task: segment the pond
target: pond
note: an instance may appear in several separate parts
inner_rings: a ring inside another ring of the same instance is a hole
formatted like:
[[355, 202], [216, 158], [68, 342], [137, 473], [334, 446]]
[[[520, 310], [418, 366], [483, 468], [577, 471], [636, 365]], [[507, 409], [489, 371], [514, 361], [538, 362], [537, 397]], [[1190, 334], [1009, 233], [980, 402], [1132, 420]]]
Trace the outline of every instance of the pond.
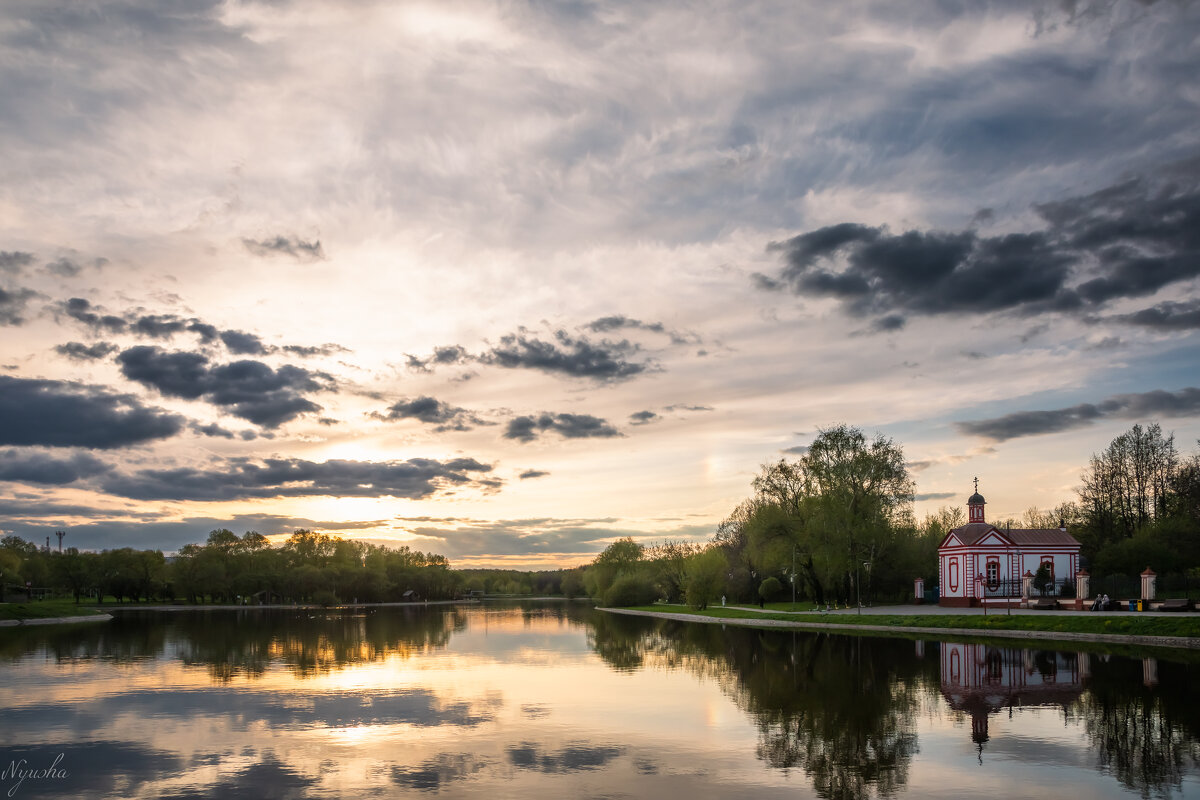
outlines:
[[1189, 651], [1128, 652], [1023, 649], [982, 642], [950, 642], [771, 631], [616, 616], [564, 601], [395, 608], [350, 611], [208, 611], [124, 613], [108, 624], [0, 630], [0, 792], [11, 797], [207, 798], [394, 797], [654, 798], [958, 797], [979, 792], [998, 798], [1200, 797], [1200, 656]]

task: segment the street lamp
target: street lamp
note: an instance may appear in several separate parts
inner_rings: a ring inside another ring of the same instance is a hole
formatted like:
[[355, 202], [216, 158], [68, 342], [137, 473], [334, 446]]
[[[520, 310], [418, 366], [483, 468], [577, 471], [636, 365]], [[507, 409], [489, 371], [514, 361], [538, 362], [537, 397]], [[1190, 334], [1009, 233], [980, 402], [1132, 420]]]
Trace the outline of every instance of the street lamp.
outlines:
[[856, 592], [857, 604], [856, 613], [860, 616], [862, 607], [861, 598], [860, 573], [859, 564], [856, 561]]
[[793, 547], [792, 558], [792, 566], [790, 576], [790, 580], [792, 587], [792, 607], [791, 611], [795, 612], [796, 594], [795, 582], [796, 572], [795, 565], [796, 547], [794, 543]]
[[977, 592], [983, 609], [983, 613], [986, 617], [987, 613], [985, 587], [985, 579], [982, 573], [978, 573], [976, 578]]

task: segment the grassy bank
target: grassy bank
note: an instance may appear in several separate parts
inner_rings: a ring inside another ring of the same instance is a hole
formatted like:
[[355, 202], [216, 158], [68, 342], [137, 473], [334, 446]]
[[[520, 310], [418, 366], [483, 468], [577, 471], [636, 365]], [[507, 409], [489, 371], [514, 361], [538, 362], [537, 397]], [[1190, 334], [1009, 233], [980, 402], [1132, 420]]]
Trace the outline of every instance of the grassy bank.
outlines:
[[963, 629], [997, 631], [1040, 631], [1044, 632], [1149, 636], [1200, 637], [1200, 615], [1182, 615], [1178, 617], [1140, 617], [1135, 614], [1116, 616], [1073, 616], [1047, 615], [1043, 617], [1027, 615], [893, 615], [797, 614], [748, 611], [734, 608], [709, 608], [704, 611], [697, 611], [686, 606], [670, 605], [637, 606], [637, 610], [701, 616], [720, 619], [763, 619], [853, 627], [863, 625], [903, 628]]
[[0, 620], [11, 620], [38, 619], [62, 617], [84, 616], [105, 613], [104, 609], [94, 604], [76, 605], [73, 600], [51, 600], [23, 603], [0, 603]]

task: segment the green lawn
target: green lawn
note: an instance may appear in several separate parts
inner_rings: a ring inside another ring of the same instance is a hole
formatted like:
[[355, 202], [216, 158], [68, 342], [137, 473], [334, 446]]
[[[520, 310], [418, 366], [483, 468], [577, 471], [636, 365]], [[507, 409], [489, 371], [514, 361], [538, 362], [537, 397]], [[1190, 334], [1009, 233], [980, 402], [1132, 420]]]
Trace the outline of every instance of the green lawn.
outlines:
[[638, 610], [689, 614], [725, 619], [763, 619], [830, 624], [847, 627], [865, 625], [893, 627], [899, 629], [916, 627], [944, 629], [966, 629], [1012, 631], [1035, 631], [1157, 636], [1200, 637], [1200, 614], [1181, 613], [1178, 617], [1143, 617], [1133, 613], [1119, 615], [1073, 616], [1048, 615], [1044, 616], [992, 614], [954, 615], [839, 615], [764, 613], [734, 608], [710, 607], [702, 612], [683, 606], [661, 604], [638, 607]]
[[0, 620], [25, 619], [31, 619], [93, 615], [103, 613], [103, 609], [92, 603], [77, 606], [72, 599], [56, 599], [24, 603], [0, 603]]

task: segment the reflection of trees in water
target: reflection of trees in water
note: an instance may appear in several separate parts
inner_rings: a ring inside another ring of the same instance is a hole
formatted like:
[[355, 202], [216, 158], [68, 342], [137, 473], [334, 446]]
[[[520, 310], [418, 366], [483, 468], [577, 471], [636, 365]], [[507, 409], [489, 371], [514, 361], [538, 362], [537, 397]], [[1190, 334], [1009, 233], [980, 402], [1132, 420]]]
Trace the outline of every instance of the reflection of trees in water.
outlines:
[[1144, 686], [1143, 662], [1133, 659], [1099, 657], [1090, 656], [1092, 673], [1087, 690], [1070, 712], [1082, 721], [1101, 769], [1111, 773], [1125, 786], [1139, 792], [1143, 797], [1170, 796], [1173, 791], [1181, 791], [1184, 773], [1200, 766], [1200, 699], [1197, 695], [1197, 669], [1196, 665], [1157, 660], [1157, 686]]
[[669, 669], [683, 669], [713, 680], [756, 720], [759, 730], [758, 757], [779, 769], [800, 768], [808, 775], [821, 798], [853, 798], [893, 795], [905, 785], [911, 760], [919, 749], [913, 720], [937, 678], [937, 662], [915, 658], [911, 641], [779, 632], [639, 619], [610, 615], [608, 620], [598, 619], [592, 643], [600, 657], [617, 669], [630, 670], [646, 665]]
[[55, 625], [9, 628], [0, 633], [0, 660], [14, 661], [36, 652], [45, 652], [57, 663], [98, 660], [125, 663], [156, 657], [164, 651], [166, 640], [165, 627], [123, 624], [119, 617], [107, 622], [93, 622], [74, 625]]
[[405, 608], [363, 613], [321, 612], [247, 612], [189, 615], [176, 626], [181, 635], [177, 655], [187, 665], [205, 665], [215, 680], [226, 681], [236, 676], [261, 677], [273, 663], [285, 665], [296, 677], [312, 677], [354, 665], [398, 657], [403, 659], [445, 647], [453, 632], [466, 628], [466, 614], [460, 609], [435, 610]]
[[307, 677], [395, 656], [405, 659], [445, 647], [453, 633], [466, 628], [467, 612], [458, 607], [435, 608], [390, 608], [359, 613], [331, 611], [197, 611], [167, 615], [153, 612], [122, 614], [109, 623], [56, 631], [48, 628], [34, 634], [0, 640], [0, 656], [13, 660], [44, 649], [58, 660], [104, 660], [122, 662], [166, 657], [177, 659], [186, 665], [206, 667], [215, 681], [226, 682], [238, 676], [259, 678], [273, 665], [284, 665], [296, 676]]

